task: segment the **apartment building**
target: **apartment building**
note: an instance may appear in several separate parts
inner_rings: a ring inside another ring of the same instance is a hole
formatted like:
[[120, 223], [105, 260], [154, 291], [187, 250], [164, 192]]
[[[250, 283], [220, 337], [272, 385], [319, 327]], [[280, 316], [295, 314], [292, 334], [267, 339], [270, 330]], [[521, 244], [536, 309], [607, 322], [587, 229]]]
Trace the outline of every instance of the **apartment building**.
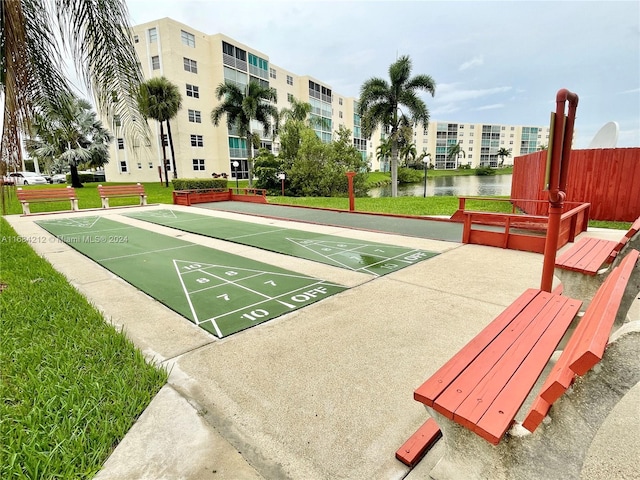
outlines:
[[[182, 108], [171, 122], [177, 176], [183, 178], [206, 178], [215, 173], [226, 173], [232, 178], [248, 178], [247, 142], [223, 122], [216, 127], [210, 119], [211, 111], [219, 103], [215, 95], [216, 86], [224, 82], [232, 82], [241, 87], [254, 80], [277, 91], [277, 110], [289, 107], [291, 98], [311, 104], [316, 133], [324, 142], [330, 142], [341, 125], [351, 130], [354, 144], [368, 162], [372, 170], [388, 170], [388, 159], [377, 158], [376, 151], [384, 134], [377, 132], [368, 140], [362, 137], [356, 98], [340, 94], [320, 79], [298, 74], [272, 63], [267, 54], [220, 33], [208, 35], [169, 18], [164, 18], [133, 27], [134, 43], [146, 79], [163, 75], [180, 88], [182, 95]], [[434, 121], [425, 129], [420, 128], [413, 133], [417, 152], [429, 152], [435, 168], [455, 168], [461, 163], [497, 165], [499, 160], [495, 154], [502, 147], [513, 150], [512, 157], [536, 150], [538, 145], [548, 143], [548, 127], [470, 124]], [[117, 140], [112, 144], [110, 162], [104, 167], [108, 181], [159, 181], [164, 158], [171, 159], [168, 146], [163, 149], [158, 122], [148, 120], [153, 135], [150, 144], [128, 144], [116, 121], [110, 126]], [[261, 145], [275, 154], [279, 152], [278, 138], [269, 133], [262, 138]], [[458, 142], [465, 155], [455, 161], [447, 157], [447, 148]], [[256, 123], [251, 130], [262, 132], [262, 126]]]

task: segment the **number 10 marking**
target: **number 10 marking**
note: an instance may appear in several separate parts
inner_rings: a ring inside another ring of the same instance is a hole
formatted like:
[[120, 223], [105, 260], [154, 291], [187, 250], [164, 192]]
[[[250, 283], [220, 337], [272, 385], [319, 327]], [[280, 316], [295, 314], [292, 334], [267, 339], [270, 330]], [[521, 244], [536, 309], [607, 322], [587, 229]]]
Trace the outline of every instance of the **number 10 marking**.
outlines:
[[261, 318], [265, 317], [270, 314], [265, 310], [263, 309], [257, 309], [252, 311], [249, 313], [245, 313], [240, 317], [245, 318], [251, 321], [254, 321], [260, 318]]

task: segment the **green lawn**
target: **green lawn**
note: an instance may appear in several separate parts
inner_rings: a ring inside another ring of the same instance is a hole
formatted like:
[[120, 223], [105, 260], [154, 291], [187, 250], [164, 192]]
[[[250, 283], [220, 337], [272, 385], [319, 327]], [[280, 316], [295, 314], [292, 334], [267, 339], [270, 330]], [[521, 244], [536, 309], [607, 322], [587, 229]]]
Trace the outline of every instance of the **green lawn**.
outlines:
[[147, 363], [141, 354], [127, 338], [108, 324], [100, 312], [14, 232], [4, 218], [0, 218], [1, 267], [0, 272], [0, 363], [2, 370], [0, 414], [0, 479], [79, 479], [93, 476], [166, 381], [167, 372]]

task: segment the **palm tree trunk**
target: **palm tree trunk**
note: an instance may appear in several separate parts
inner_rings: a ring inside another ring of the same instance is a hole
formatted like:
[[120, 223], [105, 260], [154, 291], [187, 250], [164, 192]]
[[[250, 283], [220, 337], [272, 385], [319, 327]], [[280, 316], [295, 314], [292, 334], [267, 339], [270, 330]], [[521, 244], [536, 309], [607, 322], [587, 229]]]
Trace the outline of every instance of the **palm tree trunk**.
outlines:
[[391, 165], [391, 180], [392, 188], [391, 197], [398, 197], [398, 177], [397, 173], [398, 167], [398, 148], [397, 143], [395, 140], [392, 142]]
[[177, 172], [174, 147], [170, 125], [170, 121], [166, 119], [168, 136], [170, 148], [172, 161], [173, 173], [173, 178], [176, 179], [177, 177]]
[[166, 154], [166, 148], [164, 140], [164, 132], [163, 123], [164, 122], [160, 121], [160, 134], [163, 156], [162, 161], [164, 173], [165, 173], [165, 187], [168, 187], [168, 172]]
[[80, 180], [77, 167], [78, 166], [70, 162], [69, 167], [70, 165], [71, 182], [71, 186], [75, 188], [83, 188], [83, 185]]
[[247, 160], [248, 166], [248, 172], [249, 188], [253, 188], [252, 182], [253, 178], [253, 167], [252, 163], [253, 155], [253, 134], [249, 133], [247, 136], [248, 148], [248, 156]]

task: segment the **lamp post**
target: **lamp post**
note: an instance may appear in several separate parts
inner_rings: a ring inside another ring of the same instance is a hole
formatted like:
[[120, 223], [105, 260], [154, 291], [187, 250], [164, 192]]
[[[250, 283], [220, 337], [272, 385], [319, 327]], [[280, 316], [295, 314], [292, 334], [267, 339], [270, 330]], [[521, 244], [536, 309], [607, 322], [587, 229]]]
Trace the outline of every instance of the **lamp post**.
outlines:
[[424, 167], [424, 189], [423, 198], [426, 198], [427, 184], [427, 174], [428, 170], [427, 168], [430, 158], [430, 154], [426, 154], [423, 158], [422, 160]]
[[239, 165], [240, 165], [238, 161], [233, 161], [232, 164], [233, 168], [234, 166], [235, 173], [234, 173], [236, 180], [236, 192], [238, 189], [238, 169]]
[[286, 174], [284, 173], [280, 173], [279, 172], [278, 177], [281, 181], [281, 191], [283, 197], [285, 194], [285, 182]]

